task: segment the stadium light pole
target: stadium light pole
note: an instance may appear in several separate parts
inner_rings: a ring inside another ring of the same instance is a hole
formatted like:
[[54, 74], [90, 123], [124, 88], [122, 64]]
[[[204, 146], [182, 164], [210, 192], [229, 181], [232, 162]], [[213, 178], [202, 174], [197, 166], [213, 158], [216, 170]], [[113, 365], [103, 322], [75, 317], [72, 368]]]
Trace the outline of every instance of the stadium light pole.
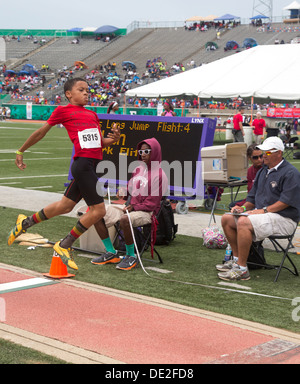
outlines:
[[261, 15], [268, 17], [271, 22], [272, 22], [273, 16], [273, 0], [253, 0], [253, 7], [252, 16]]

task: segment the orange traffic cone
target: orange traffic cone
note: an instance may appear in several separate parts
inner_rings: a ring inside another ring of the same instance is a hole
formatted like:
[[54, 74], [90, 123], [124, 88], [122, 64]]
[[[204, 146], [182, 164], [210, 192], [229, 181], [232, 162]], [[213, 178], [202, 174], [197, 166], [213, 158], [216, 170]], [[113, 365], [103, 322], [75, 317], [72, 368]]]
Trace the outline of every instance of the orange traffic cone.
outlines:
[[51, 264], [49, 273], [44, 273], [43, 275], [50, 278], [59, 279], [72, 277], [76, 276], [73, 274], [69, 274], [67, 270], [67, 266], [63, 263], [58, 254], [54, 251]]

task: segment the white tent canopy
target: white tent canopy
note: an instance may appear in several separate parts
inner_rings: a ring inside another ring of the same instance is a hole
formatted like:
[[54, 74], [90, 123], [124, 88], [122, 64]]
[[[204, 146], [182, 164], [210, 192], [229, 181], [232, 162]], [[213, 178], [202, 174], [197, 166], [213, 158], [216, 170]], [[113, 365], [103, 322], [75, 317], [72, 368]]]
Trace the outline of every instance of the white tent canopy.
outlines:
[[300, 5], [297, 1], [293, 1], [292, 3], [282, 9], [286, 10], [291, 10], [300, 9]]
[[182, 95], [194, 96], [202, 98], [215, 98], [213, 99], [240, 97], [270, 98], [272, 100], [300, 100], [300, 78], [299, 74], [300, 48], [300, 44], [283, 44], [279, 45], [263, 45], [252, 48], [239, 53], [235, 53], [230, 56], [202, 66], [153, 83], [132, 89], [126, 92], [126, 96], [137, 97], [166, 97]]

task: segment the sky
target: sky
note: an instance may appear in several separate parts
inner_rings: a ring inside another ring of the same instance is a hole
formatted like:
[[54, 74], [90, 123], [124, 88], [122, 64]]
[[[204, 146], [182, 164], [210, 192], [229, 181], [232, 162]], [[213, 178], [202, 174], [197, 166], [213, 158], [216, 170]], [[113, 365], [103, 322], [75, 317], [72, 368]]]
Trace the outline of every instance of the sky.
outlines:
[[[134, 21], [183, 21], [193, 16], [205, 16], [212, 15], [221, 16], [227, 13], [243, 18], [248, 18], [253, 16], [253, 8], [254, 4], [264, 8], [266, 7], [261, 4], [269, 2], [265, 0], [215, 0], [211, 1], [199, 0], [149, 0], [145, 1], [141, 0], [132, 1], [122, 0], [71, 0], [53, 0], [42, 2], [39, 0], [13, 0], [13, 3], [2, 0], [1, 9], [0, 29], [66, 29], [76, 27], [93, 27], [97, 28], [103, 25], [111, 25], [121, 28], [125, 28]], [[289, 5], [294, 0], [273, 0], [273, 16], [280, 16], [287, 15], [287, 11], [283, 11], [283, 7]]]

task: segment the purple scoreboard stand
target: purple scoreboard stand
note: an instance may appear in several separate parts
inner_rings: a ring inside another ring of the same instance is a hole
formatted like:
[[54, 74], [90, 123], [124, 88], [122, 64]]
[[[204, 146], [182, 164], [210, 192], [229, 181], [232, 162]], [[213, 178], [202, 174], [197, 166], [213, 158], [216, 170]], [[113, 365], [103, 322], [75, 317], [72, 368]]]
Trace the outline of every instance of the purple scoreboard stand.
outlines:
[[[138, 159], [136, 147], [139, 142], [154, 136], [160, 144], [162, 149], [162, 167], [169, 178], [168, 198], [179, 202], [175, 209], [179, 213], [185, 213], [186, 200], [198, 198], [205, 198], [205, 190], [202, 178], [201, 153], [201, 148], [213, 145], [216, 123], [216, 119], [192, 117], [175, 117], [123, 115], [99, 114], [101, 133], [105, 138], [115, 122], [120, 127], [121, 135], [119, 142], [103, 150], [103, 160], [100, 164], [99, 182], [105, 188], [110, 187], [110, 192], [113, 196], [118, 186], [125, 186], [131, 175], [132, 170], [129, 165]], [[71, 170], [69, 170], [69, 180], [72, 180]], [[70, 168], [72, 163], [73, 153]]]

